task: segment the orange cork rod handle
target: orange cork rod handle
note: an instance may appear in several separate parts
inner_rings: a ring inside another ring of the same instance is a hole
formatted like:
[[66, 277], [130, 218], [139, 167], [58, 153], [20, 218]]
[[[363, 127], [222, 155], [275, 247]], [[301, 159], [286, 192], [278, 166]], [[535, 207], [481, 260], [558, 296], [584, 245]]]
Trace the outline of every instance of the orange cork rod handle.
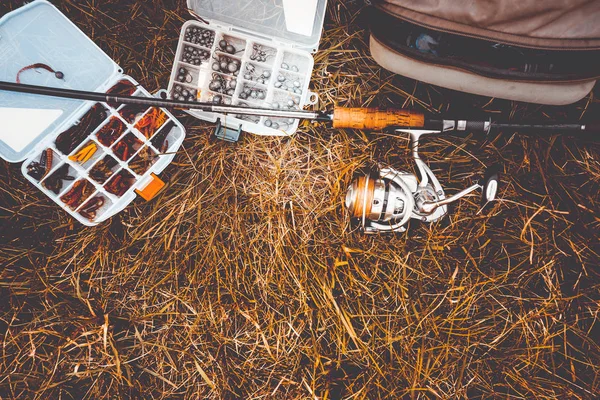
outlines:
[[401, 109], [387, 109], [365, 108], [335, 108], [333, 118], [333, 128], [348, 128], [364, 130], [379, 130], [394, 126], [411, 127], [424, 127], [424, 114]]

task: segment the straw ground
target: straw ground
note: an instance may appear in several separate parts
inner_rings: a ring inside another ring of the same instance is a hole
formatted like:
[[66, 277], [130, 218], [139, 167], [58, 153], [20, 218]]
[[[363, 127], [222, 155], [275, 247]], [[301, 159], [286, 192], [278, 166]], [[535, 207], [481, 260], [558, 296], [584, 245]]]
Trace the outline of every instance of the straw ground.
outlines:
[[[26, 181], [17, 165], [0, 162], [0, 340], [0, 398], [271, 398], [306, 399], [595, 398], [599, 392], [599, 217], [600, 156], [598, 144], [559, 137], [525, 137], [507, 131], [484, 142], [471, 138], [433, 138], [423, 143], [422, 153], [450, 193], [470, 184], [486, 166], [499, 162], [505, 166], [499, 201], [480, 213], [476, 197], [451, 206], [451, 216], [433, 225], [414, 224], [406, 234], [366, 237], [352, 227], [343, 207], [344, 191], [355, 172], [378, 163], [411, 169], [406, 138], [374, 132], [338, 131], [305, 122], [296, 136], [281, 139], [246, 135], [235, 145], [213, 139], [211, 125], [180, 114], [189, 132], [181, 150], [164, 175], [170, 187], [149, 204], [138, 200], [111, 221], [94, 228], [81, 227]], [[497, 118], [578, 119], [598, 115], [598, 103], [593, 95], [569, 107], [541, 107], [466, 95], [419, 83], [381, 70], [369, 56], [361, 4], [331, 0], [312, 82], [323, 108], [334, 105], [407, 107], [433, 113], [478, 111]], [[183, 1], [64, 1], [53, 2], [128, 72], [151, 91], [166, 87], [181, 25], [189, 17]], [[1, 2], [0, 14], [20, 6], [20, 2]]]

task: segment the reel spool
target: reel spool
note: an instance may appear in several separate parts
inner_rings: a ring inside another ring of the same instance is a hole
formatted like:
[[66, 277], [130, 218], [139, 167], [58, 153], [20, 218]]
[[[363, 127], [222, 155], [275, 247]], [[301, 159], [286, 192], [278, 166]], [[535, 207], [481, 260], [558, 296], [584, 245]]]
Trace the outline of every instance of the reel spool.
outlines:
[[410, 186], [416, 186], [416, 179], [412, 183], [410, 174], [403, 174], [391, 168], [387, 168], [378, 172], [377, 176], [369, 174], [359, 177], [350, 185], [346, 197], [346, 205], [352, 217], [359, 218], [366, 232], [375, 231], [399, 230], [410, 220], [412, 211], [415, 206], [414, 197]]
[[345, 204], [352, 218], [359, 221], [365, 233], [392, 232], [404, 232], [410, 219], [417, 219], [423, 222], [433, 222], [439, 220], [447, 214], [447, 205], [460, 199], [477, 190], [482, 189], [482, 205], [495, 199], [498, 187], [499, 166], [494, 166], [488, 169], [482, 183], [478, 182], [446, 199], [443, 189], [431, 170], [420, 158], [418, 154], [418, 144], [419, 136], [433, 131], [408, 131], [411, 135], [413, 156], [420, 175], [420, 180], [412, 173], [402, 172], [390, 167], [381, 169], [373, 173], [357, 177], [351, 184], [348, 189], [345, 200]]

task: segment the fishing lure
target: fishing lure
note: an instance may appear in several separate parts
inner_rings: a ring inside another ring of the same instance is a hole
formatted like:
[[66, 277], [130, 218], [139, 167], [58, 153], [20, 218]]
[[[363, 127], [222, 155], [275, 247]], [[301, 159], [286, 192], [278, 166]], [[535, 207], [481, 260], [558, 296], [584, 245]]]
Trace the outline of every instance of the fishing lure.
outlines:
[[22, 68], [18, 71], [16, 78], [16, 83], [21, 83], [20, 76], [23, 72], [34, 69], [42, 69], [54, 74], [57, 79], [62, 80], [63, 80], [65, 76], [63, 72], [54, 70], [53, 68], [45, 64], [41, 63], [35, 63]]
[[85, 163], [91, 159], [96, 152], [98, 148], [94, 142], [90, 142], [81, 149], [76, 153], [68, 157], [71, 161], [82, 163]]
[[146, 114], [140, 120], [134, 127], [147, 138], [151, 138], [154, 134], [166, 121], [168, 117], [163, 111], [158, 108], [154, 108]]
[[100, 196], [96, 196], [90, 200], [80, 208], [79, 212], [83, 217], [88, 219], [89, 221], [93, 221], [97, 217], [97, 212], [105, 203], [105, 198]]

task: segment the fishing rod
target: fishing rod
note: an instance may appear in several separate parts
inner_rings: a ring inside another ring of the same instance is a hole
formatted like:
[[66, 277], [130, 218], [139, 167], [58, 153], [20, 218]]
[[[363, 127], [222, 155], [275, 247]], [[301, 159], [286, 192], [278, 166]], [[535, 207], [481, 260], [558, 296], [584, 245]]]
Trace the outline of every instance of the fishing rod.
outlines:
[[589, 125], [577, 123], [508, 123], [480, 120], [439, 119], [427, 117], [422, 113], [401, 109], [347, 108], [336, 107], [331, 111], [321, 111], [287, 110], [162, 99], [37, 86], [0, 81], [0, 90], [116, 104], [128, 104], [186, 110], [195, 110], [226, 114], [305, 119], [330, 123], [335, 128], [345, 128], [365, 130], [389, 130], [410, 135], [412, 155], [418, 174], [381, 166], [376, 169], [354, 179], [348, 189], [345, 204], [353, 221], [366, 233], [405, 232], [411, 219], [432, 223], [447, 215], [448, 205], [480, 190], [482, 195], [481, 200], [483, 206], [496, 198], [501, 168], [494, 166], [487, 169], [483, 179], [475, 181], [472, 185], [447, 198], [440, 183], [426, 163], [420, 157], [418, 151], [420, 138], [425, 135], [449, 132], [462, 133], [483, 133], [487, 135], [492, 131], [511, 130], [522, 132], [576, 134], [598, 132], [600, 127], [599, 123]]
[[129, 104], [172, 109], [193, 110], [216, 113], [243, 115], [253, 115], [276, 118], [289, 118], [328, 122], [335, 128], [345, 128], [367, 130], [420, 129], [435, 132], [467, 132], [488, 134], [492, 131], [511, 130], [526, 132], [538, 132], [571, 134], [600, 131], [600, 123], [589, 125], [578, 123], [528, 123], [496, 122], [491, 120], [468, 120], [431, 118], [421, 113], [404, 109], [350, 108], [337, 107], [330, 111], [289, 110], [255, 107], [217, 104], [206, 102], [193, 102], [137, 96], [133, 96], [58, 88], [0, 81], [0, 90], [39, 95], [118, 104]]

